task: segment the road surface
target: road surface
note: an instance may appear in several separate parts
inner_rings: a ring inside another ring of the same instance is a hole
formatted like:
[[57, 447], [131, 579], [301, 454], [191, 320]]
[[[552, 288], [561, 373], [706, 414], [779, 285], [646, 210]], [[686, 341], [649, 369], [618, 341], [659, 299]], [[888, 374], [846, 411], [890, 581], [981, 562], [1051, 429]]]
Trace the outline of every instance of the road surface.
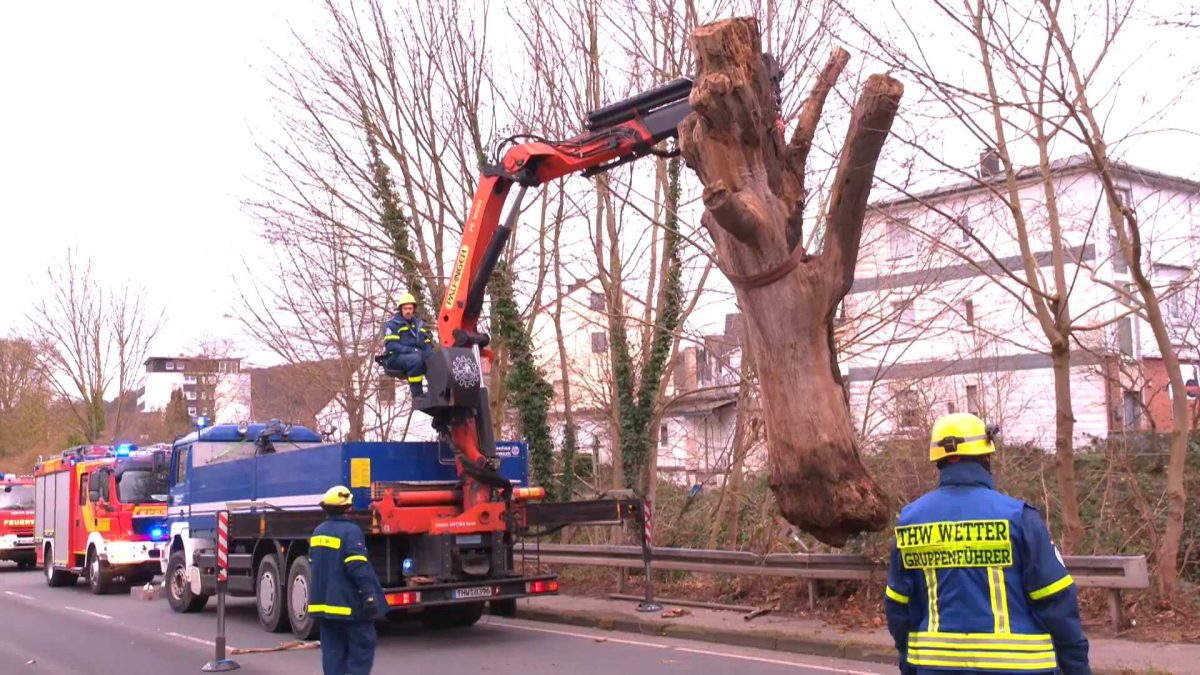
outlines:
[[[836, 673], [869, 675], [894, 672], [894, 667], [806, 656], [485, 616], [477, 626], [449, 631], [426, 631], [414, 622], [381, 624], [375, 673], [482, 673], [534, 675], [567, 673], [571, 675], [654, 675], [700, 673], [715, 675], [821, 675]], [[184, 615], [172, 612], [164, 601], [139, 601], [124, 593], [96, 597], [81, 583], [75, 588], [48, 588], [40, 571], [19, 572], [9, 563], [0, 563], [0, 673], [193, 673], [214, 656], [215, 601], [203, 613]], [[239, 598], [229, 600], [226, 637], [230, 647], [270, 647], [291, 639], [290, 634], [268, 634], [260, 628], [252, 600]], [[318, 650], [233, 655], [241, 666], [240, 673], [287, 674], [321, 673]]]

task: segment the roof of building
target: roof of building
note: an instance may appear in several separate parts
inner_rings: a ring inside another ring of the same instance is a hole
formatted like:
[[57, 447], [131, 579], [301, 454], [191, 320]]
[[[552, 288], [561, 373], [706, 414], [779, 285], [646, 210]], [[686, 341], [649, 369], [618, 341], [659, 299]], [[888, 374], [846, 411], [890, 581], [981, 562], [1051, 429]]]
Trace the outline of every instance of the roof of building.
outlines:
[[[878, 209], [943, 199], [947, 197], [1003, 185], [1007, 175], [1001, 171], [990, 177], [973, 177], [960, 181], [944, 184], [932, 189], [889, 197], [872, 203], [871, 208]], [[1149, 183], [1170, 185], [1183, 191], [1200, 192], [1200, 182], [1182, 177], [1171, 175], [1118, 161], [1113, 161], [1111, 166], [1117, 176]], [[1050, 167], [1051, 174], [1064, 175], [1079, 173], [1097, 172], [1091, 156], [1080, 154], [1052, 161]], [[1041, 176], [1041, 168], [1035, 165], [1018, 169], [1017, 180], [1026, 183]]]

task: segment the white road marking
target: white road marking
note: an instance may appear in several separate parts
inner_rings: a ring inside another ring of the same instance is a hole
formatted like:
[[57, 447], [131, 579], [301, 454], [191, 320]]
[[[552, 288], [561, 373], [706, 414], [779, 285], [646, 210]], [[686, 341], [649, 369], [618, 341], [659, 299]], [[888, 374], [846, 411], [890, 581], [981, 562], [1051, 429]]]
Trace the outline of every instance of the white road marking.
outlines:
[[166, 635], [210, 646], [210, 647], [215, 646], [215, 642], [210, 641], [195, 637], [174, 632], [165, 632]]
[[535, 632], [553, 634], [601, 642], [608, 642], [690, 653], [758, 662], [797, 668], [802, 668], [849, 675], [878, 675], [870, 672], [850, 670], [843, 667], [830, 667], [800, 662], [709, 650], [674, 646], [666, 644], [616, 638], [601, 635], [526, 626], [507, 622], [502, 624], [504, 627]]
[[536, 632], [553, 634], [591, 640], [599, 642], [607, 642], [632, 645], [660, 649], [669, 649], [670, 645], [648, 642], [613, 638], [606, 635], [602, 635], [579, 633], [568, 631], [557, 630], [505, 623], [505, 627]]
[[27, 600], [36, 600], [33, 596], [26, 595], [24, 594], [11, 591], [5, 591], [6, 595], [12, 596], [20, 598]]
[[109, 615], [96, 612], [80, 608], [69, 606], [65, 606], [65, 609], [78, 612], [107, 620], [111, 620], [113, 617]]
[[841, 667], [836, 668], [798, 662], [739, 654], [706, 650], [681, 647], [676, 647], [677, 651], [752, 661], [780, 665], [854, 675], [877, 675], [869, 672], [849, 670]]

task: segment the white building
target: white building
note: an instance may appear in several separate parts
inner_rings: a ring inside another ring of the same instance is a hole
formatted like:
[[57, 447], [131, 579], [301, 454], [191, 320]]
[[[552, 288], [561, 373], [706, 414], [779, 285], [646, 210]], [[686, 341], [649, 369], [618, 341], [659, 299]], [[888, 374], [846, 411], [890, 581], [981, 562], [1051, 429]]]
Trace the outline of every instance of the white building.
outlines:
[[[1031, 292], [1015, 280], [1026, 278], [1012, 215], [998, 195], [1005, 193], [1002, 174], [982, 181], [968, 181], [910, 197], [873, 204], [864, 231], [854, 287], [845, 300], [838, 328], [840, 357], [856, 422], [863, 438], [923, 432], [934, 417], [952, 411], [971, 411], [1001, 424], [1008, 439], [1052, 446], [1055, 426], [1054, 387], [1048, 343], [1037, 319], [1028, 309]], [[1171, 423], [1160, 355], [1148, 325], [1137, 317], [1117, 289], [1130, 289], [1132, 280], [1116, 242], [1097, 172], [1084, 158], [1073, 158], [1053, 164], [1054, 191], [1060, 216], [1070, 314], [1079, 328], [1071, 347], [1071, 391], [1077, 440], [1155, 426], [1161, 430]], [[1123, 201], [1139, 215], [1145, 244], [1144, 268], [1163, 295], [1181, 359], [1191, 368], [1197, 361], [1195, 340], [1187, 340], [1188, 306], [1194, 304], [1200, 231], [1200, 183], [1123, 165], [1113, 167]], [[1044, 289], [1055, 292], [1044, 186], [1036, 169], [1020, 173], [1019, 193]]]
[[189, 415], [195, 418], [203, 416], [215, 423], [230, 423], [249, 420], [251, 408], [251, 385], [250, 374], [242, 372], [240, 358], [176, 357], [150, 357], [144, 362], [145, 374], [137, 403], [140, 412], [160, 412], [165, 409], [174, 391], [181, 391], [187, 403]]

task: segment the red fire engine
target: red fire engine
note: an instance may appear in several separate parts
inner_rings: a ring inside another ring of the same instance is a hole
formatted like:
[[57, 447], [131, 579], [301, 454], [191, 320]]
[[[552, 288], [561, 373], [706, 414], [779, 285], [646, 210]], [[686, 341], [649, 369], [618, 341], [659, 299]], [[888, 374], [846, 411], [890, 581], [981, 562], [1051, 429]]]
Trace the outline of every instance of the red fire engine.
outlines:
[[21, 476], [0, 473], [0, 561], [8, 561], [15, 562], [21, 570], [32, 568], [35, 564], [34, 525], [33, 505], [34, 501], [34, 480], [32, 476]]
[[142, 583], [151, 579], [160, 567], [159, 558], [166, 540], [167, 489], [166, 456], [161, 450], [139, 450], [130, 445], [105, 446], [91, 445], [69, 449], [60, 456], [41, 461], [35, 469], [34, 529], [37, 563], [43, 567], [48, 585], [54, 587], [73, 584], [79, 576], [85, 577], [93, 593], [104, 594], [116, 583]]

